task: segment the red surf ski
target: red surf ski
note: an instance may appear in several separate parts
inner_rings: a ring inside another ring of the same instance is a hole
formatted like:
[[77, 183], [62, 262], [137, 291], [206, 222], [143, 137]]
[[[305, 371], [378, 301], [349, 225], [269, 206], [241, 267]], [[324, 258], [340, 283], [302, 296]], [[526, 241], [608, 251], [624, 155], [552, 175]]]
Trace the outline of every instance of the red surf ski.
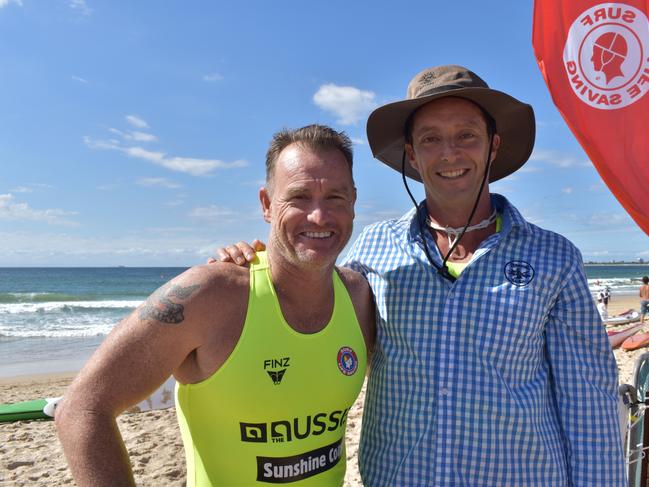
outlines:
[[639, 348], [644, 347], [649, 345], [649, 333], [645, 332], [646, 333], [640, 333], [635, 335], [628, 338], [622, 343], [621, 347], [625, 350], [635, 350]]
[[645, 324], [638, 323], [631, 326], [622, 330], [614, 331], [609, 331], [607, 332], [610, 344], [611, 344], [612, 348], [617, 348], [630, 337], [631, 337], [641, 330]]

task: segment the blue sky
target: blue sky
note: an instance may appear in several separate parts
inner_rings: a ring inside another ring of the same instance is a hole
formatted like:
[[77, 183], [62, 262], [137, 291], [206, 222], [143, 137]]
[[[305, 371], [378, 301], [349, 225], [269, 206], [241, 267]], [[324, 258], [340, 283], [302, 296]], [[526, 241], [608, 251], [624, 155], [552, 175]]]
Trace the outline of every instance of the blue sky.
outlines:
[[632, 221], [604, 185], [552, 103], [534, 58], [531, 42], [532, 1], [396, 2], [339, 1], [313, 2], [252, 0], [248, 2], [60, 0], [0, 0], [0, 266], [184, 266], [204, 262], [214, 248], [224, 243], [267, 236], [268, 228], [261, 218], [257, 196], [264, 177], [264, 154], [272, 133], [284, 127], [294, 128], [318, 121], [346, 131], [355, 142], [355, 172], [358, 194], [355, 234], [367, 223], [403, 214], [410, 206], [398, 174], [373, 159], [366, 141], [365, 124], [368, 113], [377, 105], [403, 98], [409, 78], [425, 67], [450, 63], [466, 65], [493, 86], [533, 105], [537, 118], [537, 142], [531, 159], [521, 170], [490, 188], [507, 196], [533, 223], [566, 235], [581, 249], [585, 260], [649, 259], [649, 239]]

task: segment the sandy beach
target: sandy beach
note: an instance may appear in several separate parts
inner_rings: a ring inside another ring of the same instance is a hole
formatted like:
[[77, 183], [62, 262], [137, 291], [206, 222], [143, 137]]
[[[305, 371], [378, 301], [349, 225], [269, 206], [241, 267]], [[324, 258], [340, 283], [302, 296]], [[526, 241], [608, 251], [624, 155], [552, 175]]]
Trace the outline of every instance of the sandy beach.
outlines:
[[[32, 421], [0, 424], [0, 486], [31, 486], [74, 485], [56, 436], [54, 425], [52, 421]], [[173, 408], [164, 410], [122, 415], [118, 419], [119, 426], [129, 452], [137, 484], [145, 486], [185, 486], [185, 471], [184, 454]], [[62, 395], [75, 374], [71, 373], [45, 376], [35, 376], [0, 379], [0, 402], [5, 403]], [[348, 464], [345, 487], [361, 486], [356, 459], [361, 422], [364, 390], [348, 416], [347, 449]], [[630, 383], [636, 358], [649, 349], [645, 348], [632, 352], [627, 352], [619, 349], [615, 351], [621, 383]], [[638, 308], [638, 299], [634, 296], [615, 296], [609, 304], [609, 313], [613, 315], [629, 308]]]

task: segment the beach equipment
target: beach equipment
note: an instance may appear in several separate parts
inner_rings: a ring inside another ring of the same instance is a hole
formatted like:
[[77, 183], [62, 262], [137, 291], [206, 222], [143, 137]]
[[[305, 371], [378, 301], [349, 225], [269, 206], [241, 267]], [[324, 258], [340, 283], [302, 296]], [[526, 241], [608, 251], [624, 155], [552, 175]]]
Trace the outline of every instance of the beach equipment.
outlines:
[[632, 336], [628, 338], [621, 344], [621, 348], [629, 351], [638, 349], [649, 345], [649, 333], [640, 333]]
[[[38, 399], [16, 403], [4, 404], [0, 404], [0, 423], [5, 422], [41, 419], [46, 420], [53, 420], [56, 406], [62, 397], [54, 398]], [[174, 406], [174, 399], [175, 379], [170, 376], [156, 391], [144, 400], [124, 412], [129, 413], [142, 412], [146, 411], [164, 409]]]
[[611, 330], [607, 331], [608, 337], [610, 343], [612, 348], [616, 348], [620, 346], [626, 339], [634, 335], [640, 331], [645, 325], [641, 323], [638, 323], [624, 329], [615, 331]]
[[640, 317], [640, 313], [634, 310], [630, 310], [622, 314], [611, 317], [602, 322], [607, 326], [618, 326], [634, 322], [639, 321]]
[[56, 405], [61, 398], [55, 398], [39, 399], [9, 404], [0, 404], [0, 422], [6, 422], [41, 419], [53, 419]]
[[628, 478], [630, 487], [638, 487], [645, 486], [649, 477], [649, 428], [649, 415], [646, 410], [649, 405], [649, 352], [641, 355], [636, 361], [632, 381], [633, 385], [626, 384], [620, 385], [620, 393], [623, 443], [625, 451], [625, 456], [628, 467]]
[[649, 120], [649, 61], [646, 54], [649, 50], [649, 3], [645, 0], [626, 0], [622, 3], [605, 3], [593, 0], [534, 0], [533, 46], [538, 64], [553, 100], [567, 124], [608, 187], [628, 213], [645, 233], [649, 234], [649, 199], [646, 192], [649, 185], [649, 138], [646, 133]]

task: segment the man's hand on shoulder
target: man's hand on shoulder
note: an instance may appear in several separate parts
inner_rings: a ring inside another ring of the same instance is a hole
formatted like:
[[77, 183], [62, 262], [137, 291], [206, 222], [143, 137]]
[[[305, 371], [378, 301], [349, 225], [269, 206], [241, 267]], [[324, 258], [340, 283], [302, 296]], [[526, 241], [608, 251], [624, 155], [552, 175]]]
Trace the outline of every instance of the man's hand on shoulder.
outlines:
[[254, 260], [256, 252], [265, 250], [266, 246], [262, 241], [255, 239], [252, 244], [242, 241], [226, 247], [221, 247], [216, 250], [217, 258], [210, 257], [207, 262], [209, 264], [213, 264], [219, 262], [224, 262], [233, 263], [242, 266], [247, 266]]

